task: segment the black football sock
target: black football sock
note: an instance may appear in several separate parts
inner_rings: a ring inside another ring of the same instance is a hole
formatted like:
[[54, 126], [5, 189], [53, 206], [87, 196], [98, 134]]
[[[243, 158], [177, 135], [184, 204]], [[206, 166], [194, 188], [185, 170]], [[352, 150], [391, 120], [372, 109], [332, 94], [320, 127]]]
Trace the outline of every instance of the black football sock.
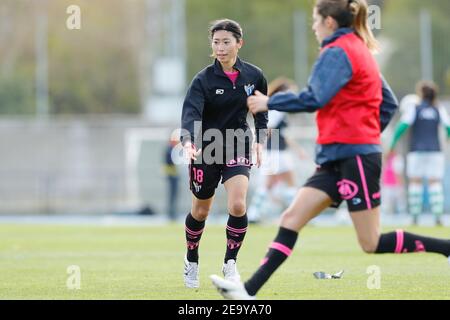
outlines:
[[227, 246], [226, 252], [224, 260], [225, 264], [228, 260], [232, 259], [236, 260], [238, 252], [242, 245], [247, 230], [248, 224], [248, 219], [246, 213], [243, 217], [237, 217], [230, 215], [229, 216], [226, 228]]
[[426, 252], [440, 253], [447, 257], [450, 256], [450, 240], [440, 239], [422, 236], [409, 233], [402, 230], [396, 230], [398, 231], [380, 235], [381, 236], [375, 253], [403, 253]]
[[264, 259], [262, 260], [259, 268], [248, 281], [244, 284], [248, 294], [254, 296], [275, 271], [291, 254], [299, 233], [282, 227], [280, 227], [276, 237], [269, 247], [269, 250]]
[[190, 212], [186, 217], [185, 224], [185, 231], [187, 247], [187, 261], [194, 262], [198, 263], [199, 258], [198, 254], [198, 250], [199, 244], [205, 225], [205, 221], [198, 221], [194, 219]]

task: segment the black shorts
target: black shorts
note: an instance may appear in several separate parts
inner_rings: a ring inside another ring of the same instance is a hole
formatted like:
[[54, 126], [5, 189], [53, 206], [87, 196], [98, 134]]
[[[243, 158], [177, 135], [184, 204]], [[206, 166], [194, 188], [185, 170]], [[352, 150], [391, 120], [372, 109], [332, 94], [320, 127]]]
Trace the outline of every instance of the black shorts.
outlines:
[[350, 212], [360, 211], [378, 207], [381, 203], [380, 190], [381, 162], [381, 153], [376, 153], [367, 155], [358, 155], [354, 157], [327, 163], [319, 167], [311, 178], [310, 177], [304, 186], [314, 188], [323, 191], [329, 195], [333, 201], [332, 207], [338, 208], [343, 201], [346, 200]]
[[211, 198], [214, 194], [220, 180], [222, 179], [222, 184], [231, 178], [238, 175], [243, 175], [249, 178], [250, 176], [251, 163], [249, 157], [238, 157], [238, 158], [230, 161], [226, 164], [205, 164], [203, 163], [197, 164], [193, 162], [189, 165], [189, 173], [190, 189], [195, 197], [201, 200], [205, 200]]

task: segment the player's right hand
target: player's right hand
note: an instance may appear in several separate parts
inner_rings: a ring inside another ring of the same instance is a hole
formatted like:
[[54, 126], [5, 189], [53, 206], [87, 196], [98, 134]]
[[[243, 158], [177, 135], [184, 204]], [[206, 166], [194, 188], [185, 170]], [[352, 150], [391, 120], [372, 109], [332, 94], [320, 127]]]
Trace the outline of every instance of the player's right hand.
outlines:
[[193, 160], [197, 160], [197, 156], [199, 156], [201, 152], [201, 149], [196, 149], [195, 145], [190, 142], [188, 142], [184, 144], [183, 148], [183, 152], [185, 159], [187, 159], [189, 161]]
[[247, 100], [247, 104], [250, 111], [254, 114], [256, 114], [260, 112], [267, 112], [268, 110], [268, 105], [269, 97], [261, 93], [260, 91], [256, 90], [254, 95], [248, 97]]

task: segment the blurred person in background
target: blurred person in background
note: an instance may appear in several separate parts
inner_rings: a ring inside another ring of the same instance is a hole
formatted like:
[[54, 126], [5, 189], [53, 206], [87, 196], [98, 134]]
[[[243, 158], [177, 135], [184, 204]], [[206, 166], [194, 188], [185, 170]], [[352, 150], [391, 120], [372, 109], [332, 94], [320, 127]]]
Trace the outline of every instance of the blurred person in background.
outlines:
[[404, 181], [403, 177], [404, 167], [404, 159], [401, 154], [393, 152], [386, 157], [382, 172], [382, 184], [381, 193], [383, 201], [381, 205], [383, 213], [394, 214], [402, 214], [406, 213], [406, 206], [404, 190]]
[[269, 109], [288, 112], [318, 112], [316, 117], [318, 132], [316, 162], [318, 167], [315, 173], [298, 192], [293, 202], [282, 215], [278, 233], [256, 272], [244, 283], [231, 282], [216, 275], [211, 276], [212, 282], [223, 296], [230, 299], [255, 299], [256, 294], [271, 276], [292, 253], [300, 230], [312, 219], [329, 207], [337, 207], [346, 200], [359, 243], [364, 252], [373, 254], [427, 252], [440, 254], [450, 261], [450, 240], [425, 237], [400, 230], [381, 234], [380, 221], [380, 180], [382, 156], [381, 133], [389, 123], [398, 107], [398, 102], [388, 84], [382, 77], [372, 53], [379, 47], [368, 25], [368, 6], [366, 0], [316, 0], [313, 15], [313, 29], [322, 48], [306, 87], [298, 95], [291, 93], [278, 93], [270, 98], [258, 92], [247, 99], [251, 113], [265, 112]]
[[[189, 88], [183, 105], [182, 116], [182, 143], [187, 158], [190, 162], [190, 185], [192, 193], [192, 208], [185, 221], [185, 232], [187, 244], [187, 252], [185, 259], [184, 279], [186, 287], [193, 288], [199, 287], [199, 257], [198, 250], [204, 227], [213, 203], [215, 191], [220, 180], [224, 186], [227, 194], [228, 218], [226, 229], [226, 249], [222, 271], [225, 278], [234, 281], [239, 281], [240, 277], [236, 265], [237, 255], [243, 243], [248, 224], [246, 199], [252, 162], [251, 158], [253, 134], [246, 120], [249, 111], [247, 107], [247, 97], [253, 94], [255, 89], [267, 93], [267, 83], [261, 69], [240, 59], [238, 53], [243, 44], [243, 30], [237, 22], [227, 19], [214, 21], [210, 29], [211, 45], [215, 62], [201, 71], [195, 76]], [[262, 147], [267, 134], [267, 112], [254, 116], [256, 132], [256, 165], [260, 167]], [[221, 133], [222, 142], [213, 137], [214, 141], [209, 142], [203, 134], [213, 131]], [[215, 145], [213, 159], [208, 160], [206, 150]], [[230, 141], [223, 141], [227, 131], [237, 135]], [[201, 123], [201, 132], [194, 132], [195, 125]], [[202, 140], [198, 141], [199, 133]], [[219, 156], [221, 150], [223, 154]]]
[[179, 173], [177, 167], [172, 158], [172, 152], [179, 142], [179, 140], [171, 136], [165, 149], [164, 158], [164, 172], [167, 179], [168, 188], [167, 205], [167, 211], [169, 215], [169, 219], [172, 221], [175, 221], [177, 217], [177, 212], [179, 181]]
[[417, 225], [419, 216], [422, 212], [423, 206], [424, 182], [428, 181], [429, 202], [437, 225], [442, 225], [441, 219], [444, 212], [444, 204], [443, 179], [445, 171], [445, 158], [442, 149], [439, 137], [439, 128], [441, 124], [447, 131], [447, 138], [450, 139], [450, 122], [448, 114], [445, 108], [438, 103], [438, 88], [435, 83], [428, 81], [422, 81], [417, 84], [416, 88], [418, 99], [415, 100], [410, 98], [405, 100], [401, 118], [396, 128], [390, 147], [390, 153], [393, 154], [396, 144], [410, 127], [411, 131], [407, 159], [408, 197], [409, 210], [413, 217], [413, 223]]
[[[258, 186], [253, 196], [248, 211], [249, 223], [258, 223], [265, 219], [271, 211], [277, 208], [277, 204], [281, 205], [283, 211], [291, 203], [294, 198], [297, 191], [295, 184], [294, 161], [291, 149], [295, 151], [301, 159], [306, 159], [307, 157], [303, 149], [292, 139], [286, 136], [285, 131], [288, 125], [287, 113], [274, 110], [270, 110], [268, 114], [269, 121], [268, 123], [269, 133], [265, 152], [263, 153], [264, 163], [260, 171]], [[280, 77], [269, 83], [268, 92], [269, 97], [279, 92], [292, 91], [294, 92], [298, 90], [295, 82], [288, 78]]]

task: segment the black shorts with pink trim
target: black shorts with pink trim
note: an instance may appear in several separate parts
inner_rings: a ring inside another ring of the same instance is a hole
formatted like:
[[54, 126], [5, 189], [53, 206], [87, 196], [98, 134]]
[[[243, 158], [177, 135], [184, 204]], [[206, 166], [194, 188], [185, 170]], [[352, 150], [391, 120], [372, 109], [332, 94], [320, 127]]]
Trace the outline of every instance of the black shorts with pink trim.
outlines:
[[189, 167], [189, 173], [190, 189], [195, 197], [201, 200], [206, 200], [211, 198], [215, 194], [215, 190], [220, 182], [224, 183], [231, 178], [238, 175], [243, 175], [249, 178], [252, 164], [251, 164], [248, 156], [246, 157], [242, 157], [232, 160], [225, 164], [207, 164], [203, 163], [197, 164], [192, 162]]
[[338, 208], [343, 201], [347, 201], [348, 208], [350, 212], [360, 211], [375, 208], [379, 206], [381, 202], [380, 192], [381, 160], [381, 152], [367, 155], [359, 155], [349, 158], [326, 163], [318, 168], [313, 176], [308, 179], [304, 186], [318, 189], [328, 194], [333, 201], [332, 207]]

